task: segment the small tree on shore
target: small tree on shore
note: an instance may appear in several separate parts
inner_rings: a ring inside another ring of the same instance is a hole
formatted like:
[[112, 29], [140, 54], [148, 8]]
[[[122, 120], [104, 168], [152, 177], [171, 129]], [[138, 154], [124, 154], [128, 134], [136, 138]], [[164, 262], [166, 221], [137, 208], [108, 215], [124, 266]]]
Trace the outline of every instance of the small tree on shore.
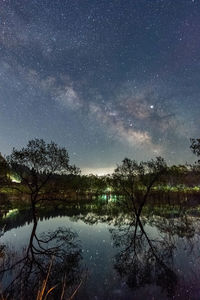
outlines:
[[8, 174], [8, 165], [6, 161], [1, 154], [0, 152], [0, 187], [2, 187], [6, 185], [9, 181]]
[[200, 176], [200, 137], [199, 139], [195, 139], [193, 138], [189, 140], [191, 141], [191, 143], [190, 148], [192, 152], [196, 155], [198, 159], [195, 163], [195, 164], [191, 166], [191, 170], [192, 170], [194, 176], [197, 178], [199, 184]]
[[47, 143], [42, 139], [34, 139], [29, 141], [26, 147], [24, 147], [20, 150], [13, 148], [11, 155], [7, 156], [7, 161], [11, 169], [19, 175], [21, 179], [21, 186], [25, 186], [29, 195], [33, 211], [33, 215], [35, 212], [35, 205], [40, 199], [39, 195], [52, 178], [54, 174], [62, 174], [77, 173], [78, 171], [77, 167], [69, 165], [69, 158], [67, 150], [53, 142]]
[[199, 158], [198, 162], [200, 165], [200, 139], [192, 139], [194, 138], [190, 139], [191, 143], [190, 148], [195, 155]]
[[155, 160], [151, 160], [146, 162], [142, 162], [138, 163], [137, 161], [126, 158], [123, 160], [121, 165], [118, 165], [113, 174], [113, 180], [114, 188], [120, 192], [125, 195], [127, 205], [134, 210], [134, 212], [138, 217], [141, 213], [142, 209], [146, 202], [155, 184], [161, 180], [161, 176], [167, 171], [167, 165], [164, 159], [158, 156]]

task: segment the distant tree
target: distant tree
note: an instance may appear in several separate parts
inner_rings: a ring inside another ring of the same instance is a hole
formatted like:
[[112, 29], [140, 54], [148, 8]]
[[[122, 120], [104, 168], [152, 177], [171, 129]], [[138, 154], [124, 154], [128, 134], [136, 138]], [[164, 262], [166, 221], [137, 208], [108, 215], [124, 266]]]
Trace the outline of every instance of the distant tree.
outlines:
[[[200, 143], [200, 139], [192, 139], [194, 138], [190, 139], [191, 143], [190, 148], [195, 155], [200, 158]], [[200, 163], [200, 159], [198, 161], [199, 165]]]
[[167, 165], [164, 159], [158, 156], [155, 160], [151, 160], [146, 162], [142, 162], [138, 163], [137, 161], [126, 158], [123, 160], [121, 165], [118, 165], [113, 174], [113, 180], [114, 188], [125, 195], [126, 199], [126, 203], [129, 207], [133, 208], [136, 215], [139, 216], [141, 213], [142, 209], [146, 202], [152, 190], [153, 186], [161, 180], [161, 176], [167, 171]]
[[192, 152], [196, 155], [198, 159], [195, 163], [195, 164], [191, 166], [192, 174], [192, 178], [194, 182], [194, 178], [197, 179], [197, 184], [199, 184], [200, 176], [200, 139], [192, 139], [194, 138], [190, 139], [191, 143], [190, 148]]
[[77, 177], [76, 188], [80, 193], [95, 193], [99, 194], [103, 193], [106, 189], [107, 185], [106, 178], [105, 176], [99, 176], [91, 174], [89, 175], [84, 175]]
[[22, 148], [21, 150], [16, 150], [14, 147], [11, 155], [7, 156], [7, 161], [11, 169], [19, 175], [21, 179], [21, 186], [25, 186], [28, 194], [29, 194], [33, 212], [34, 217], [35, 215], [35, 205], [40, 199], [40, 195], [45, 186], [49, 184], [54, 174], [63, 174], [76, 173], [79, 171], [76, 167], [69, 164], [69, 158], [67, 150], [53, 142], [47, 143], [42, 139], [33, 139], [28, 142], [27, 146]]
[[103, 193], [106, 189], [107, 185], [106, 181], [106, 177], [104, 176], [99, 176], [91, 174], [87, 176], [88, 186], [89, 184], [89, 189], [90, 191], [98, 194], [99, 192], [100, 194]]
[[5, 185], [8, 181], [8, 165], [6, 161], [0, 153], [0, 187]]
[[187, 182], [187, 177], [190, 171], [189, 166], [183, 165], [174, 165], [168, 168], [168, 172], [167, 177], [168, 177], [167, 181], [170, 185], [175, 186], [182, 184], [186, 184]]

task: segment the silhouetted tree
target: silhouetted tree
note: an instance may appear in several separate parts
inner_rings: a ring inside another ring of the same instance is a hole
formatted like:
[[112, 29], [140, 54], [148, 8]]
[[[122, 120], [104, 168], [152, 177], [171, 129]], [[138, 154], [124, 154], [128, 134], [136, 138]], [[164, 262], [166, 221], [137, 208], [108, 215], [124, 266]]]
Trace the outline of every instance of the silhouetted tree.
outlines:
[[178, 185], [183, 184], [186, 182], [186, 178], [189, 172], [189, 167], [184, 165], [174, 165], [170, 167], [169, 166], [166, 180], [170, 185], [174, 186]]
[[3, 186], [8, 183], [9, 179], [8, 178], [8, 165], [6, 161], [0, 153], [0, 187]]
[[158, 156], [155, 160], [151, 160], [146, 162], [141, 162], [139, 163], [133, 160], [126, 158], [123, 160], [121, 165], [118, 165], [113, 174], [113, 180], [114, 188], [120, 192], [124, 194], [126, 200], [126, 204], [133, 209], [135, 214], [139, 216], [141, 213], [142, 209], [148, 198], [152, 190], [153, 186], [161, 180], [161, 176], [167, 171], [167, 165], [163, 158], [159, 157]]
[[40, 139], [34, 139], [29, 141], [26, 147], [20, 150], [16, 150], [14, 147], [11, 155], [7, 157], [7, 161], [11, 169], [15, 172], [20, 176], [22, 185], [26, 186], [26, 191], [29, 195], [33, 211], [33, 216], [35, 216], [35, 204], [40, 201], [39, 197], [41, 193], [45, 186], [49, 183], [52, 178], [54, 174], [62, 174], [77, 173], [78, 171], [77, 167], [69, 165], [69, 158], [67, 150], [63, 147], [59, 147], [56, 143], [52, 142], [47, 144], [44, 140]]
[[190, 139], [191, 143], [190, 148], [195, 155], [196, 155], [198, 159], [199, 158], [192, 167], [192, 171], [194, 179], [196, 177], [198, 178], [198, 182], [199, 184], [200, 176], [200, 139]]
[[[198, 157], [200, 157], [200, 139], [193, 139], [193, 138], [189, 141], [191, 141], [191, 145], [190, 148], [194, 154]], [[200, 159], [199, 158], [198, 163], [200, 163]]]

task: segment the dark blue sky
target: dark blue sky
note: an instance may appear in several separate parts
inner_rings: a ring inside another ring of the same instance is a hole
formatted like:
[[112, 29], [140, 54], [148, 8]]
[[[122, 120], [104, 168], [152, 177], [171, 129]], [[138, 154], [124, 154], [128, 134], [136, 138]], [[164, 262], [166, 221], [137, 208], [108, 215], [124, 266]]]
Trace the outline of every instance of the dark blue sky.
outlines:
[[105, 172], [110, 170], [126, 156], [139, 160], [145, 160], [158, 155], [163, 156], [170, 163], [184, 163], [195, 159], [189, 150], [190, 138], [200, 136], [200, 0], [124, 0], [118, 1], [88, 0], [62, 0], [34, 1], [28, 0], [12, 1], [6, 0], [0, 2], [0, 149], [3, 154], [8, 154], [14, 146], [19, 147], [26, 144], [29, 139], [39, 136], [47, 141], [53, 140], [68, 149], [71, 159], [86, 172]]

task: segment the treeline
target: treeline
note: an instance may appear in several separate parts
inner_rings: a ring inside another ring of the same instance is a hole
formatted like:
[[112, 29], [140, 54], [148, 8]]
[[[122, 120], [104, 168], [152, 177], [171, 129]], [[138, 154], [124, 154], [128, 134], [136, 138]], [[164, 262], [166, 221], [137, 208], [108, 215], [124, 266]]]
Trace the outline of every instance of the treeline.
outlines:
[[[161, 157], [145, 162], [139, 162], [126, 158], [117, 167], [112, 174], [104, 176], [87, 175], [81, 175], [80, 169], [75, 166], [70, 164], [67, 150], [52, 142], [48, 144], [43, 140], [39, 139], [30, 140], [26, 148], [19, 150], [13, 149], [12, 154], [4, 158], [0, 155], [0, 192], [7, 193], [25, 194], [30, 195], [31, 203], [35, 203], [45, 197], [48, 198], [48, 194], [53, 194], [53, 197], [60, 197], [64, 195], [69, 198], [73, 194], [79, 195], [88, 194], [116, 193], [122, 195], [137, 198], [149, 189], [148, 193], [153, 190], [161, 190], [177, 188], [184, 189], [184, 188], [200, 190], [200, 160], [193, 164], [167, 166], [165, 160]], [[197, 157], [200, 158], [200, 139], [192, 139], [190, 148]]]

